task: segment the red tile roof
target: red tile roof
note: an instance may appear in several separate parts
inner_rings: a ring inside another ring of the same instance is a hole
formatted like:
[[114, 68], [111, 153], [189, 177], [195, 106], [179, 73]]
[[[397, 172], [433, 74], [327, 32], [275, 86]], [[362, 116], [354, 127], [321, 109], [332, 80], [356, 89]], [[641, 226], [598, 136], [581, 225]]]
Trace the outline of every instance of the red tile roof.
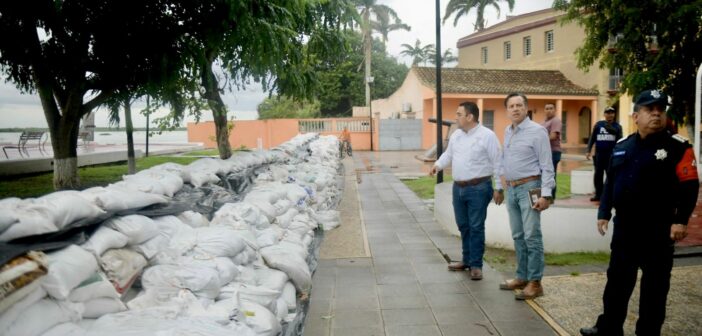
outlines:
[[[526, 94], [596, 96], [600, 93], [596, 90], [583, 88], [571, 82], [560, 71], [552, 70], [509, 70], [454, 68], [444, 68], [442, 72], [442, 92], [447, 93], [501, 94], [507, 94], [513, 92], [520, 92]], [[416, 73], [423, 85], [435, 90], [436, 69], [432, 67], [413, 67], [412, 71]]]

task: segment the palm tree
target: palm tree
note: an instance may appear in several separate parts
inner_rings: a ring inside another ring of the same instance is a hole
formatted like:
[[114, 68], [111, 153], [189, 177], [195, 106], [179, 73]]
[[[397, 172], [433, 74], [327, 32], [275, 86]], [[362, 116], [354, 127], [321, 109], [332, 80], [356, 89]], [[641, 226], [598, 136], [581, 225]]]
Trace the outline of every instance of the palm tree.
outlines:
[[[460, 18], [468, 15], [471, 9], [475, 8], [477, 15], [476, 21], [473, 28], [477, 31], [480, 31], [484, 29], [486, 24], [486, 20], [484, 17], [485, 8], [492, 5], [497, 11], [499, 19], [500, 13], [500, 8], [499, 3], [502, 0], [450, 0], [446, 7], [445, 14], [442, 23], [445, 23], [451, 16], [455, 14], [455, 17], [453, 25], [456, 26]], [[515, 0], [503, 0], [507, 2], [510, 11], [513, 11]]]
[[426, 64], [427, 60], [431, 57], [429, 56], [436, 53], [434, 44], [430, 44], [423, 46], [421, 44], [421, 40], [417, 39], [414, 46], [408, 44], [404, 44], [400, 45], [405, 49], [399, 54], [409, 56], [413, 58], [412, 66], [415, 66], [422, 62]]
[[385, 16], [376, 15], [377, 20], [371, 22], [372, 29], [381, 35], [383, 44], [387, 44], [388, 38], [388, 34], [393, 31], [402, 29], [407, 31], [411, 31], [411, 27], [404, 23], [395, 16], [395, 23], [390, 23], [390, 16], [387, 15]]
[[[447, 64], [450, 63], [457, 62], [458, 60], [457, 56], [454, 56], [452, 51], [451, 48], [447, 48], [442, 55], [442, 59], [441, 60], [442, 66]], [[428, 57], [429, 64], [436, 65], [436, 52], [434, 50]]]

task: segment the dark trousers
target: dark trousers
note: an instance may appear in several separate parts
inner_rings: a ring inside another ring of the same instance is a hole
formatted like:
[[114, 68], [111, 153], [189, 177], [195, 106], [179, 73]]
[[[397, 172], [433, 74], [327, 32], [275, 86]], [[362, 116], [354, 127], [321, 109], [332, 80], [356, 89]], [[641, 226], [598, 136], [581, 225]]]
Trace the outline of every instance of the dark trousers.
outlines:
[[639, 238], [617, 230], [617, 222], [615, 218], [615, 236], [612, 243], [612, 249], [603, 298], [604, 313], [599, 316], [596, 324], [602, 335], [623, 335], [623, 324], [627, 316], [628, 304], [631, 295], [636, 284], [638, 268], [642, 269], [642, 274], [640, 290], [639, 317], [636, 326], [636, 335], [660, 335], [661, 328], [665, 319], [667, 295], [670, 287], [670, 278], [673, 262], [673, 246], [662, 239], [654, 243], [645, 243]]
[[603, 191], [604, 181], [604, 174], [608, 166], [611, 157], [612, 151], [603, 151], [597, 150], [596, 154], [593, 158], [595, 170], [594, 174], [594, 178], [595, 196], [598, 200], [601, 196]]
[[556, 198], [557, 184], [557, 171], [558, 163], [560, 162], [561, 158], [562, 152], [558, 151], [552, 151], [552, 161], [554, 169], [554, 181], [556, 182], [556, 186], [554, 186], [552, 193], [552, 195], [554, 199]]

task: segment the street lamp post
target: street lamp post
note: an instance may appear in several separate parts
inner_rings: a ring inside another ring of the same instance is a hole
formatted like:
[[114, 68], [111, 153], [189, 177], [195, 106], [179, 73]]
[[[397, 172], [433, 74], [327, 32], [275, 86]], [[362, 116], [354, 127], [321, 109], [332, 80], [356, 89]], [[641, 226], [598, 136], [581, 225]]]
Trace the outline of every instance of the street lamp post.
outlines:
[[[370, 130], [370, 149], [371, 153], [374, 149], [373, 142], [373, 126], [372, 105], [372, 98], [369, 98], [368, 101], [369, 114]], [[369, 97], [371, 96], [370, 93], [371, 85], [374, 80], [374, 76], [370, 76], [366, 78], [366, 82], [368, 86], [369, 90]]]

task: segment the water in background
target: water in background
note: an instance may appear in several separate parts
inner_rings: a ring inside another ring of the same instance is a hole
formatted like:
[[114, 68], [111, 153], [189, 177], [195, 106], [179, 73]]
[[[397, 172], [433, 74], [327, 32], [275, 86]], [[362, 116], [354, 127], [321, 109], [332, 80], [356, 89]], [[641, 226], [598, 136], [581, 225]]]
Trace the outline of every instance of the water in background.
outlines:
[[[187, 131], [173, 131], [169, 132], [164, 132], [161, 134], [153, 134], [149, 139], [149, 143], [187, 143]], [[108, 132], [98, 132], [96, 131], [94, 135], [94, 143], [99, 144], [126, 144], [127, 142], [126, 131]], [[0, 132], [0, 144], [17, 144], [21, 132]], [[139, 144], [144, 144], [146, 140], [145, 136], [147, 132], [141, 131], [135, 131], [133, 134], [134, 143]], [[79, 138], [79, 144], [82, 142]]]

